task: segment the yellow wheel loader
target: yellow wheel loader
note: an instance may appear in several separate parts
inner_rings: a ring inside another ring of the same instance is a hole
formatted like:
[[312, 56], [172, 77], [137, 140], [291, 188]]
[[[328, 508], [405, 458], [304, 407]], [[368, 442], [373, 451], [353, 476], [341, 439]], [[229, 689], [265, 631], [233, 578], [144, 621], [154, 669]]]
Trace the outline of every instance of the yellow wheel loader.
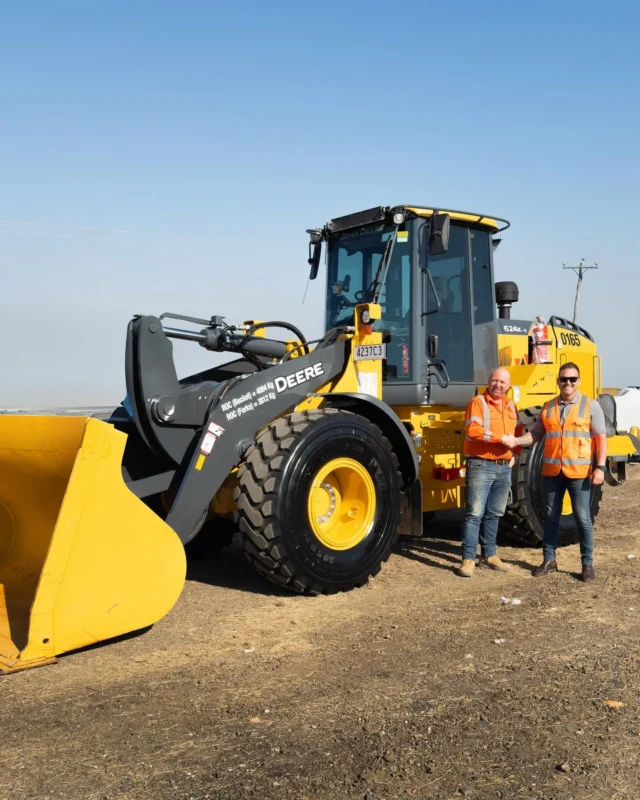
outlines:
[[[568, 359], [579, 364], [583, 377], [581, 390], [595, 398], [601, 391], [600, 361], [590, 334], [560, 317], [550, 318], [544, 360], [531, 322], [510, 319], [509, 309], [518, 296], [515, 283], [493, 284], [493, 252], [509, 223], [494, 217], [408, 205], [368, 209], [310, 230], [310, 279], [317, 277], [323, 246], [327, 262], [326, 334], [312, 342], [288, 322], [253, 320], [234, 327], [217, 315], [204, 320], [175, 314], [133, 317], [128, 326], [125, 352], [126, 398], [117, 409], [88, 414], [0, 414], [0, 673], [54, 662], [56, 655], [151, 625], [169, 612], [181, 593], [186, 573], [185, 549], [197, 555], [218, 549], [238, 529], [248, 561], [268, 579], [296, 592], [317, 594], [348, 590], [363, 585], [386, 561], [399, 534], [422, 536], [424, 514], [464, 506], [464, 409], [469, 399], [483, 389], [491, 369], [502, 364], [512, 372], [512, 396], [528, 425], [543, 402], [556, 394], [557, 365]], [[525, 450], [514, 473], [513, 496], [503, 525], [512, 538], [537, 544], [544, 524], [538, 446]], [[189, 341], [210, 351], [234, 353], [233, 360], [195, 375], [178, 378], [171, 353], [173, 339]], [[635, 434], [616, 430], [615, 397], [605, 407], [609, 428], [608, 481], [622, 482], [626, 463], [640, 455]], [[569, 505], [563, 521], [566, 538], [572, 539], [574, 527]], [[288, 332], [279, 338], [267, 338], [266, 332], [279, 328]], [[592, 510], [596, 514], [601, 491], [594, 490]]]

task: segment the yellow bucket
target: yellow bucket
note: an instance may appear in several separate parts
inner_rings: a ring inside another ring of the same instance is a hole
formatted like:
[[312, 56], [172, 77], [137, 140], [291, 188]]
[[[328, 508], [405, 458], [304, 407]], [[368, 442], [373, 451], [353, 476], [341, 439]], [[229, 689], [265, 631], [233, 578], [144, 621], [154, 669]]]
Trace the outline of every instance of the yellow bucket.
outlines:
[[58, 654], [144, 628], [162, 618], [173, 607], [182, 590], [186, 574], [185, 551], [176, 533], [129, 490], [122, 479], [121, 466], [127, 436], [107, 423], [86, 417], [0, 415], [0, 674], [55, 661]]

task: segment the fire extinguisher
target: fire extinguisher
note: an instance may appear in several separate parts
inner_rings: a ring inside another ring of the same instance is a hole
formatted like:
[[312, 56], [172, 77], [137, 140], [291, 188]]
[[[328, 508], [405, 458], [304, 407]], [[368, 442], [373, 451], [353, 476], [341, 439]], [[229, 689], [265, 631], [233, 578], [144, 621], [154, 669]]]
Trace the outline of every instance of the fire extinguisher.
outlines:
[[409, 349], [407, 344], [401, 345], [402, 361], [402, 371], [403, 375], [409, 375]]
[[530, 334], [532, 341], [532, 354], [531, 363], [550, 363], [549, 351], [549, 347], [552, 343], [550, 339], [548, 325], [543, 317], [537, 316], [535, 322], [531, 325]]

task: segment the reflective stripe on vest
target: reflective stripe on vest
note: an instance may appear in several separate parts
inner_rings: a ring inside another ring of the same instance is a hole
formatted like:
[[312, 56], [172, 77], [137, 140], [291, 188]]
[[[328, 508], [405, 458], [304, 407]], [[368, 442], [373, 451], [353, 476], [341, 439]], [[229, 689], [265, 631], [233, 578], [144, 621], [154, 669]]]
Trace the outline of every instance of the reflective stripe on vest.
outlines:
[[590, 474], [593, 454], [592, 433], [590, 429], [590, 398], [586, 395], [580, 395], [578, 402], [570, 404], [563, 424], [560, 418], [559, 398], [555, 398], [546, 404], [541, 415], [546, 434], [544, 442], [544, 454], [542, 460], [542, 474], [550, 476], [557, 475], [562, 471], [568, 478], [585, 478]]
[[480, 399], [483, 409], [483, 427], [485, 431], [483, 438], [484, 441], [488, 441], [491, 439], [490, 422], [490, 411], [485, 397], [481, 394]]
[[582, 418], [586, 415], [585, 414], [587, 407], [587, 402], [589, 399], [586, 394], [581, 396], [581, 397], [579, 413], [579, 417]]
[[553, 410], [556, 405], [558, 402], [558, 398], [556, 397], [548, 403], [546, 413], [546, 418], [550, 418]]
[[[483, 437], [483, 441], [490, 441], [491, 437], [490, 424], [490, 411], [488, 405], [484, 396], [480, 395], [479, 399], [480, 399], [483, 409], [483, 417], [482, 419], [476, 416], [471, 416], [465, 423], [467, 427], [474, 421], [482, 425], [485, 430]], [[467, 436], [465, 440], [473, 442], [476, 441]]]
[[[479, 397], [483, 408], [483, 417], [482, 419], [476, 416], [472, 416], [467, 419], [465, 426], [468, 427], [472, 422], [476, 422], [482, 425], [485, 430], [483, 437], [483, 441], [490, 441], [492, 434], [490, 430], [491, 419], [490, 410], [485, 397], [481, 394]], [[514, 403], [510, 399], [508, 402], [508, 409], [509, 407], [517, 418], [517, 411]], [[475, 441], [469, 438], [471, 437], [465, 437], [469, 441]]]
[[551, 431], [546, 433], [546, 438], [560, 438], [564, 435], [565, 437], [574, 438], [578, 438], [591, 439], [592, 435], [591, 431], [587, 432], [579, 431]]

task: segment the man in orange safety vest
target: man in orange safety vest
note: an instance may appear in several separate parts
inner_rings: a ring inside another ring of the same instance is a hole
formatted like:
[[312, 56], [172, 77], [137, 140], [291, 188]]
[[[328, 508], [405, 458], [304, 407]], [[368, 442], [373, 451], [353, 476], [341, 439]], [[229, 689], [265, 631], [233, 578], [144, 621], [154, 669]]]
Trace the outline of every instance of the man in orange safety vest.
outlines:
[[[591, 487], [603, 484], [606, 465], [607, 447], [606, 424], [603, 410], [598, 402], [579, 392], [580, 374], [578, 366], [571, 362], [561, 365], [558, 377], [560, 395], [545, 403], [536, 422], [528, 433], [514, 440], [517, 445], [529, 445], [544, 438], [544, 448], [542, 462], [543, 489], [545, 494], [547, 519], [545, 525], [543, 544], [543, 563], [532, 571], [536, 578], [557, 570], [556, 555], [559, 533], [559, 524], [565, 491], [569, 494], [573, 513], [579, 533], [582, 567], [581, 580], [586, 581], [594, 580], [593, 557], [593, 529], [590, 509]], [[595, 469], [592, 465], [594, 451], [597, 457]]]
[[456, 573], [462, 577], [473, 577], [479, 541], [481, 548], [480, 563], [498, 571], [507, 572], [510, 568], [497, 556], [496, 543], [499, 519], [504, 515], [512, 482], [512, 468], [515, 454], [520, 450], [515, 445], [515, 436], [524, 430], [519, 421], [516, 406], [507, 396], [510, 385], [510, 374], [505, 368], [498, 368], [491, 373], [485, 393], [472, 398], [467, 407], [465, 420], [466, 434], [464, 449], [466, 460], [466, 505], [462, 536], [462, 562]]

